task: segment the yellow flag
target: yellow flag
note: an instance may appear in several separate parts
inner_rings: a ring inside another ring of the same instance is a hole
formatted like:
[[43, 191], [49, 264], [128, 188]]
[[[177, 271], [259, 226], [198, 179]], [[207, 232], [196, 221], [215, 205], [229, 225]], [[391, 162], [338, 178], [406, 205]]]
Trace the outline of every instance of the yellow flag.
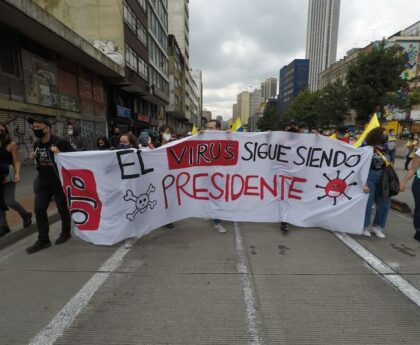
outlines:
[[356, 142], [353, 146], [356, 147], [360, 147], [364, 141], [368, 133], [375, 128], [380, 127], [380, 124], [378, 118], [376, 114], [374, 114], [371, 119], [368, 125], [364, 131], [360, 136]]
[[192, 131], [191, 130], [192, 135], [194, 135], [198, 133], [198, 132], [197, 128], [195, 124], [193, 124]]
[[337, 140], [337, 136], [335, 133], [331, 135], [328, 137], [331, 139]]
[[233, 124], [232, 123], [231, 132], [243, 132], [243, 128], [241, 120], [239, 116], [235, 119], [235, 120]]

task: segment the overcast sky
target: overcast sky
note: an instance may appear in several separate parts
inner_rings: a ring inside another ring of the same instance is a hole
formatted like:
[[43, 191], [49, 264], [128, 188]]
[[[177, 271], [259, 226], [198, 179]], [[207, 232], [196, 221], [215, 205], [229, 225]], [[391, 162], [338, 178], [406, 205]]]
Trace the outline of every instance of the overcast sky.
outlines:
[[[280, 68], [297, 58], [305, 58], [306, 28], [308, 0], [190, 0], [190, 66], [203, 70], [204, 98], [204, 107], [213, 112], [213, 116], [222, 115], [226, 120], [232, 116], [232, 104], [236, 102], [236, 95], [243, 90], [251, 91], [254, 87], [260, 87], [260, 82], [272, 76], [278, 78]], [[369, 42], [389, 36], [407, 27], [420, 20], [420, 0], [341, 0], [337, 60], [342, 58], [350, 48], [366, 46]]]

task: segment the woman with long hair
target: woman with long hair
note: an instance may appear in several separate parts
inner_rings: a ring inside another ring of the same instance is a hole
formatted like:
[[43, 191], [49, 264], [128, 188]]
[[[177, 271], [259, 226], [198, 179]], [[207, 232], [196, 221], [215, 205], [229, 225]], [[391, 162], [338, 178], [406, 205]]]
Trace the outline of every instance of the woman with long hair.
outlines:
[[121, 135], [120, 140], [119, 149], [124, 149], [133, 148], [138, 149], [139, 147], [139, 145], [137, 139], [132, 132], [128, 132], [128, 133]]
[[[390, 160], [386, 153], [386, 144], [388, 140], [388, 135], [386, 129], [381, 126], [370, 131], [365, 140], [366, 145], [373, 147], [374, 151], [368, 176], [367, 183], [364, 188], [365, 192], [369, 193], [369, 196], [366, 208], [363, 235], [370, 237], [372, 231], [378, 238], [384, 238], [386, 237], [383, 231], [385, 227], [391, 204], [391, 197], [383, 198], [381, 191], [381, 179], [384, 169], [390, 162]], [[375, 217], [371, 226], [371, 217], [373, 204], [376, 204], [376, 210]]]
[[171, 141], [172, 141], [172, 135], [173, 131], [171, 127], [167, 125], [163, 125], [159, 127], [157, 143], [155, 146], [155, 148], [165, 145]]
[[[15, 199], [15, 193], [16, 185], [20, 180], [21, 164], [19, 152], [16, 143], [12, 141], [6, 124], [0, 122], [0, 164], [9, 170], [8, 176], [1, 181], [4, 195], [4, 202], [7, 207], [15, 210], [22, 217], [24, 228], [29, 227], [32, 223], [32, 213], [24, 209]], [[7, 223], [6, 216], [6, 211], [0, 208], [0, 238], [10, 232], [10, 229]]]

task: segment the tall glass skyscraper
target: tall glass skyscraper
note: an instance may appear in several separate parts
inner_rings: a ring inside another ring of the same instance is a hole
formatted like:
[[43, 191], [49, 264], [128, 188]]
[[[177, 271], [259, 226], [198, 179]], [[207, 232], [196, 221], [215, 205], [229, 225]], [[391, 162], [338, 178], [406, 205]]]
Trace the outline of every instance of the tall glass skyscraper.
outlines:
[[306, 51], [306, 59], [310, 60], [309, 75], [309, 88], [313, 91], [318, 90], [318, 83], [319, 73], [323, 71], [336, 61], [340, 4], [340, 0], [309, 0]]

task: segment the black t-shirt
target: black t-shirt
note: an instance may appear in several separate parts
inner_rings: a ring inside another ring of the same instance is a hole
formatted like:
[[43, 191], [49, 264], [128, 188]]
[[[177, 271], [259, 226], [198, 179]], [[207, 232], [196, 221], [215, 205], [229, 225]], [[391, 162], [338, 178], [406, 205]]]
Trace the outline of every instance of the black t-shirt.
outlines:
[[61, 152], [70, 152], [74, 151], [74, 150], [70, 143], [66, 140], [57, 136], [51, 135], [50, 141], [46, 143], [41, 142], [41, 139], [34, 143], [34, 150], [36, 154], [36, 162], [37, 168], [39, 175], [40, 182], [46, 183], [53, 182], [60, 182], [57, 167], [55, 161], [54, 153], [50, 149], [52, 145], [56, 146]]

